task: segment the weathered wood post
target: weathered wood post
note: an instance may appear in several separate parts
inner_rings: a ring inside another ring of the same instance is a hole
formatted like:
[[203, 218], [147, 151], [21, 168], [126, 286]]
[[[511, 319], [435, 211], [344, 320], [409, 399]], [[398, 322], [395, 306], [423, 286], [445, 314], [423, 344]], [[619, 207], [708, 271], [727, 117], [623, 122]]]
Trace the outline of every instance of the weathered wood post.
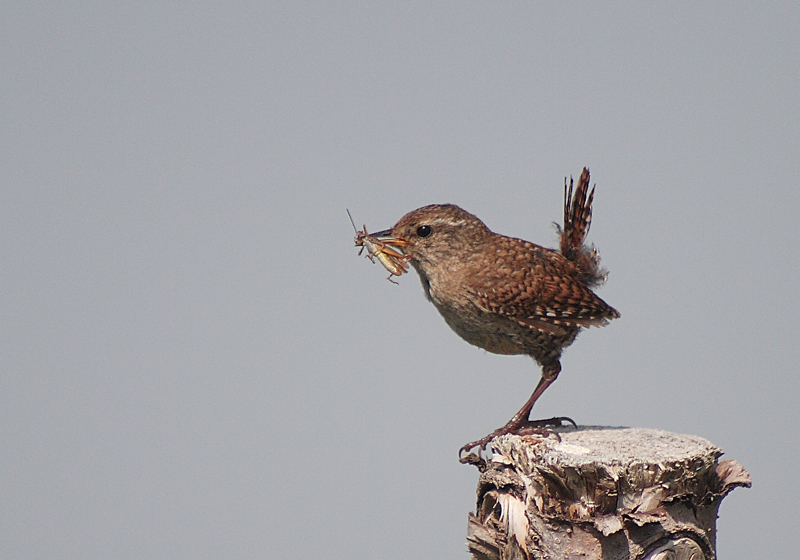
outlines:
[[722, 498], [736, 486], [751, 486], [750, 475], [734, 460], [717, 462], [722, 451], [703, 438], [647, 429], [581, 427], [577, 429], [557, 429], [558, 434], [543, 438], [532, 436], [501, 436], [492, 442], [493, 455], [489, 462], [470, 456], [481, 472], [478, 485], [476, 513], [469, 516], [467, 544], [474, 560], [589, 559], [618, 560], [714, 560], [716, 556], [716, 517]]

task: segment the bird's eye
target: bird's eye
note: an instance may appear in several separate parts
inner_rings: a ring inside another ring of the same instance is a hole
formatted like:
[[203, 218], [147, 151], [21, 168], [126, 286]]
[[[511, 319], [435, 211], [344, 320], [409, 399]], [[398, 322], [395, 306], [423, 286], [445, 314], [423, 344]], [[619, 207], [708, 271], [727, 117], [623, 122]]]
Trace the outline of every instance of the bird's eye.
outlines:
[[422, 225], [424, 226], [420, 226], [417, 230], [417, 235], [422, 238], [428, 237], [432, 232], [432, 230], [431, 226], [427, 225]]

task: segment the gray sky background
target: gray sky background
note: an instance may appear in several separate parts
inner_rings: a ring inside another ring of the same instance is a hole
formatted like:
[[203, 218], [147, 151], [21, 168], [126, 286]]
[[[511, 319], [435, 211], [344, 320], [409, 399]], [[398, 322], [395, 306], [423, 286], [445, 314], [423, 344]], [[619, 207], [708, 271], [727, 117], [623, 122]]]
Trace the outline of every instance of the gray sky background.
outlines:
[[415, 274], [391, 285], [383, 269], [357, 257], [345, 208], [372, 230], [389, 227], [406, 212], [428, 203], [453, 202], [476, 214], [496, 231], [553, 247], [564, 178], [589, 165], [597, 190], [591, 236], [611, 274], [600, 295], [623, 314], [608, 327], [584, 332], [564, 356], [562, 375], [535, 408], [534, 416], [570, 415], [581, 423], [649, 427], [705, 436], [749, 469], [755, 484], [724, 499], [718, 524], [720, 558], [791, 557], [798, 543], [800, 240], [800, 6], [797, 2], [701, 4], [471, 3], [66, 3], [6, 2], [0, 10], [0, 163], [3, 175], [0, 196], [0, 558], [465, 558], [466, 515], [474, 506], [477, 470], [457, 463], [457, 448], [503, 424], [527, 398], [540, 373], [529, 358], [490, 355], [459, 340], [425, 300]]

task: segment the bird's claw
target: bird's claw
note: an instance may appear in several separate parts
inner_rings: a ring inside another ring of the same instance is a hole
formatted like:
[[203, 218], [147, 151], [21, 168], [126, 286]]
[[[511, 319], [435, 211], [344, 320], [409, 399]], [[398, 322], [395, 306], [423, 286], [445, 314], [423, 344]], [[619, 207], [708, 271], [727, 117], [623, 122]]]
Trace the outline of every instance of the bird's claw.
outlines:
[[569, 417], [552, 417], [552, 418], [536, 420], [531, 421], [531, 420], [526, 421], [526, 426], [546, 428], [554, 428], [565, 427], [565, 422], [572, 424], [574, 428], [578, 427], [575, 421]]
[[480, 472], [484, 472], [486, 470], [487, 466], [486, 460], [481, 457], [479, 452], [478, 454], [470, 452], [465, 455], [462, 455], [462, 452], [466, 449], [462, 447], [462, 448], [459, 452], [459, 462], [463, 464], [470, 464], [476, 466]]
[[[522, 436], [538, 435], [544, 437], [554, 436], [561, 442], [561, 436], [550, 428], [565, 427], [565, 422], [577, 428], [575, 421], [568, 417], [555, 417], [541, 420], [528, 420], [515, 424], [508, 424], [498, 429], [481, 439], [462, 446], [459, 451], [459, 462], [463, 464], [472, 464], [481, 469], [481, 464], [485, 469], [485, 460], [481, 458], [480, 454], [493, 439], [502, 435], [510, 434]], [[469, 452], [477, 447], [478, 453]]]

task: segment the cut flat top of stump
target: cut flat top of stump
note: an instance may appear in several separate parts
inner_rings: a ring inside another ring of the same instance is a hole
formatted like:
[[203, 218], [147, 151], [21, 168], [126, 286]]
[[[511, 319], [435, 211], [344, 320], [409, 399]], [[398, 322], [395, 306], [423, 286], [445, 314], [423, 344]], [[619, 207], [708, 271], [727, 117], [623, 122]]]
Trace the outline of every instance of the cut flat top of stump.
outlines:
[[491, 444], [495, 452], [492, 461], [521, 463], [528, 466], [532, 460], [539, 463], [578, 467], [590, 464], [612, 467], [621, 465], [679, 463], [697, 461], [714, 461], [722, 454], [721, 450], [703, 438], [691, 435], [682, 435], [660, 430], [637, 428], [617, 428], [584, 426], [577, 428], [557, 429], [561, 442], [554, 437], [521, 436], [507, 435], [496, 438]]

